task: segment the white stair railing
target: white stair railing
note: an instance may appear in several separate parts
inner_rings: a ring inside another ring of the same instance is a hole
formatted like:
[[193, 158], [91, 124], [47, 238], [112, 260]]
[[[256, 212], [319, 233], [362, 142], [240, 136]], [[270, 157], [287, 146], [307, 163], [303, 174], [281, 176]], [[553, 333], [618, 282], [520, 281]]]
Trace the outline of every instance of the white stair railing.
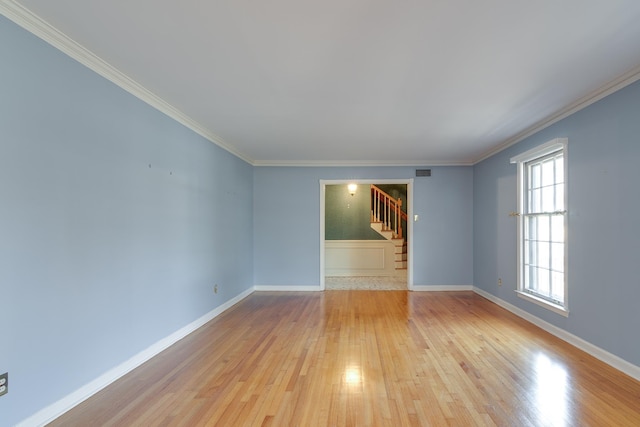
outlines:
[[402, 220], [408, 220], [407, 214], [402, 211], [402, 198], [395, 199], [373, 184], [371, 186], [371, 222], [381, 222], [383, 231], [393, 231], [393, 238], [403, 238]]

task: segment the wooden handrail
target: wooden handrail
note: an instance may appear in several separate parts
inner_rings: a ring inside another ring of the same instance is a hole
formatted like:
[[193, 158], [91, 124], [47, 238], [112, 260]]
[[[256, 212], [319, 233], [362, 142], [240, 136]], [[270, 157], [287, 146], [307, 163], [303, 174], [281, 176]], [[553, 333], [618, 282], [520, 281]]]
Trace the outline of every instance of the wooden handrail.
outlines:
[[383, 230], [389, 230], [393, 232], [394, 238], [403, 238], [402, 219], [408, 221], [408, 215], [402, 211], [402, 198], [395, 199], [375, 185], [371, 184], [371, 220], [374, 222], [381, 222], [383, 226]]

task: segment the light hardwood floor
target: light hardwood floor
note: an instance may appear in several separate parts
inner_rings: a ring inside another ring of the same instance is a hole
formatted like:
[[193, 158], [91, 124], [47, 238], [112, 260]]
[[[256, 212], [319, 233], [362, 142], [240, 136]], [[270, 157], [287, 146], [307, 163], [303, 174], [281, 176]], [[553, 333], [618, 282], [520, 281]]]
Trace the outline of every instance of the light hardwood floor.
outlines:
[[472, 292], [422, 293], [402, 291], [328, 291], [320, 293], [254, 293], [225, 313], [53, 422], [52, 426], [363, 426], [640, 426], [640, 383], [526, 322]]

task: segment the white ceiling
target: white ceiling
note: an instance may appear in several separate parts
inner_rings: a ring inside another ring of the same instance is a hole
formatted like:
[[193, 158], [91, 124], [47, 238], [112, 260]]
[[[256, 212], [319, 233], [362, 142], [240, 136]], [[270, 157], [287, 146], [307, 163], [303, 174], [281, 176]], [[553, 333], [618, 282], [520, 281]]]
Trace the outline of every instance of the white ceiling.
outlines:
[[166, 102], [190, 120], [193, 127], [253, 164], [399, 164], [414, 165], [471, 164], [608, 91], [640, 78], [640, 1], [636, 0], [222, 0], [201, 1], [115, 0], [0, 0], [14, 9], [22, 6]]

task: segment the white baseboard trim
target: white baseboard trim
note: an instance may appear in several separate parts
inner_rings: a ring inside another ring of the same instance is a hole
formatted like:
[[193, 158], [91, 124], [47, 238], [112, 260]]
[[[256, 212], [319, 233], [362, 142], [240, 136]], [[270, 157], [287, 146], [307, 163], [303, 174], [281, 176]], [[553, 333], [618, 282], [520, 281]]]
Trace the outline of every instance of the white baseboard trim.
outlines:
[[39, 411], [16, 425], [16, 427], [44, 426], [101, 390], [145, 362], [216, 317], [254, 292], [253, 287], [245, 291], [170, 335], [160, 340], [121, 364], [113, 368], [94, 380], [63, 398]]
[[473, 285], [437, 285], [433, 286], [423, 285], [414, 285], [411, 290], [413, 291], [424, 292], [449, 291], [469, 291], [473, 290]]
[[309, 292], [317, 292], [322, 290], [319, 285], [310, 285], [306, 286], [302, 285], [298, 286], [298, 285], [294, 286], [278, 285], [258, 285], [254, 286], [254, 290], [262, 292], [265, 291], [275, 291], [280, 292], [293, 291], [300, 292], [298, 291]]
[[479, 288], [474, 287], [473, 291], [494, 303], [537, 326], [568, 343], [582, 350], [605, 363], [639, 381], [640, 381], [640, 367], [633, 364], [585, 340], [543, 320]]

